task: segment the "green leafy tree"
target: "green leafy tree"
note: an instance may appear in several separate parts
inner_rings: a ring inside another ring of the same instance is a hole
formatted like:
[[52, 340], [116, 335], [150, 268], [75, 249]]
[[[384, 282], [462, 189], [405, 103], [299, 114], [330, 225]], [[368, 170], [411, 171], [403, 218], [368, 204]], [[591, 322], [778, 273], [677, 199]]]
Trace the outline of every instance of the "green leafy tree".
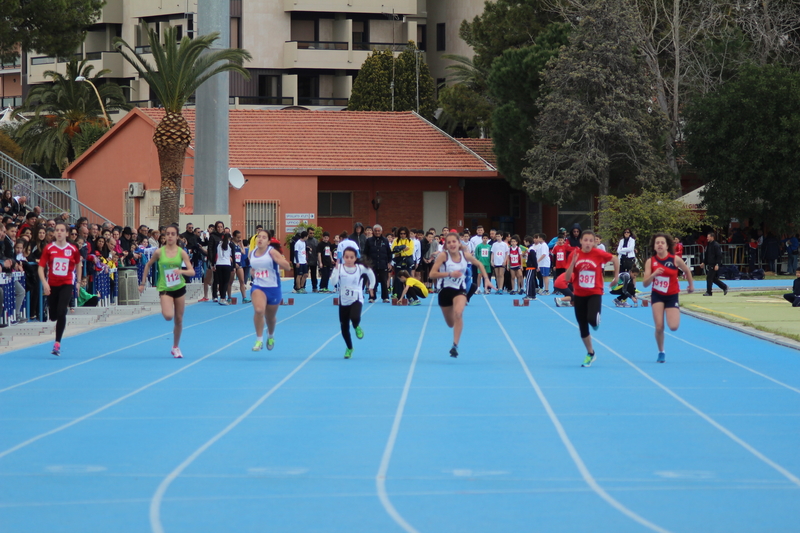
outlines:
[[686, 158], [707, 182], [703, 203], [709, 213], [725, 220], [731, 217], [750, 218], [765, 222], [769, 227], [781, 229], [800, 220], [800, 90], [800, 73], [778, 65], [748, 66], [734, 79], [713, 92], [692, 102], [686, 113]]
[[0, 151], [18, 162], [22, 162], [23, 149], [11, 138], [7, 131], [0, 131]]
[[588, 184], [602, 200], [610, 194], [612, 185], [631, 175], [637, 186], [660, 186], [668, 176], [663, 158], [654, 146], [665, 127], [665, 117], [650, 104], [651, 90], [637, 50], [636, 35], [630, 30], [629, 9], [621, 0], [611, 0], [607, 2], [598, 1], [581, 13], [580, 23], [570, 33], [569, 46], [562, 50], [544, 75], [547, 93], [540, 101], [542, 110], [538, 118], [534, 136], [534, 147], [526, 154], [530, 166], [523, 171], [526, 189], [533, 197], [541, 197], [558, 204], [571, 197], [577, 189]]
[[164, 45], [154, 30], [148, 28], [148, 38], [155, 65], [151, 65], [149, 61], [122, 39], [115, 39], [115, 44], [125, 58], [137, 71], [140, 77], [148, 83], [151, 91], [164, 107], [165, 115], [156, 128], [153, 138], [157, 150], [161, 175], [159, 225], [166, 226], [178, 222], [181, 184], [186, 150], [192, 140], [191, 131], [182, 111], [187, 101], [201, 85], [213, 76], [226, 71], [237, 72], [249, 80], [249, 72], [242, 67], [243, 61], [251, 59], [250, 53], [241, 49], [229, 49], [211, 50], [211, 45], [220, 37], [217, 32], [192, 38], [185, 36], [178, 43], [176, 27], [171, 27], [164, 31]]
[[[422, 54], [418, 54], [415, 44], [410, 41], [405, 49], [395, 59], [391, 50], [379, 51], [375, 50], [364, 62], [354, 83], [348, 105], [348, 111], [417, 111], [417, 89], [419, 86], [419, 114], [431, 121], [436, 107], [434, 82], [427, 65], [424, 61]], [[394, 99], [392, 95], [392, 83], [394, 83]], [[419, 67], [419, 76], [416, 74]]]
[[488, 136], [491, 131], [491, 116], [495, 106], [489, 97], [487, 83], [488, 69], [476, 66], [471, 58], [463, 56], [445, 54], [441, 58], [454, 62], [446, 67], [451, 85], [439, 88], [439, 105], [442, 111], [437, 123], [439, 127], [451, 134], [455, 133], [460, 127], [467, 137], [474, 137]]
[[549, 8], [547, 0], [499, 0], [492, 2], [486, 0], [483, 13], [472, 20], [462, 22], [459, 31], [461, 38], [475, 50], [474, 64], [480, 68], [486, 69], [490, 68], [495, 58], [501, 56], [506, 50], [535, 44], [537, 35], [551, 22], [558, 20], [558, 15]]
[[527, 152], [533, 148], [533, 132], [539, 112], [537, 102], [542, 95], [542, 72], [550, 60], [557, 55], [560, 48], [567, 45], [570, 26], [564, 23], [552, 23], [541, 32], [533, 45], [507, 50], [493, 62], [488, 78], [488, 86], [492, 98], [497, 104], [492, 116], [492, 135], [498, 168], [505, 178], [515, 188], [520, 190], [523, 186], [522, 172], [526, 166], [525, 156]]
[[19, 50], [28, 51], [34, 50], [38, 53], [51, 56], [67, 57], [75, 52], [84, 40], [86, 31], [99, 16], [105, 0], [0, 0], [0, 54], [3, 60], [10, 60], [19, 56]]
[[84, 123], [81, 127], [80, 131], [75, 134], [72, 139], [72, 145], [76, 159], [79, 157], [105, 134], [108, 130], [104, 124], [96, 123]]
[[646, 190], [639, 194], [631, 194], [623, 197], [609, 196], [600, 199], [605, 207], [595, 213], [595, 217], [602, 221], [599, 230], [601, 237], [614, 248], [625, 229], [631, 228], [636, 236], [637, 247], [636, 254], [640, 265], [649, 254], [647, 249], [650, 238], [657, 232], [663, 232], [679, 239], [687, 233], [700, 228], [703, 221], [703, 215], [691, 209], [679, 200], [674, 200], [670, 194], [654, 190]]
[[65, 74], [47, 70], [43, 75], [53, 82], [32, 86], [22, 106], [15, 110], [14, 115], [22, 115], [29, 119], [14, 129], [14, 138], [23, 150], [23, 163], [36, 165], [47, 175], [59, 175], [77, 156], [72, 140], [86, 127], [107, 129], [111, 124], [106, 124], [104, 113], [97, 96], [90, 83], [75, 81], [81, 75], [95, 85], [107, 111], [111, 112], [130, 108], [121, 88], [116, 84], [102, 79], [110, 70], [105, 69], [92, 76], [93, 66], [82, 60], [74, 59], [67, 63]]

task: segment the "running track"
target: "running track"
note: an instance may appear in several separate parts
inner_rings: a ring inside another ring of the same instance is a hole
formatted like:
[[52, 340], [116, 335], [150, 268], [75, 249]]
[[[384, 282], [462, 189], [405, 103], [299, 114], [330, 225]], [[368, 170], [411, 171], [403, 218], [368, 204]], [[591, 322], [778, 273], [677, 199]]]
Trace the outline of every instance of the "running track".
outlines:
[[170, 358], [171, 329], [158, 314], [65, 339], [62, 358], [49, 355], [50, 343], [0, 355], [0, 532], [26, 532], [490, 532], [551, 531], [797, 532], [800, 526], [800, 353], [683, 315], [678, 336], [667, 336], [667, 365], [657, 365], [649, 308], [629, 309], [604, 308], [602, 327], [595, 334], [598, 359], [591, 369], [580, 368], [583, 353], [571, 308], [556, 309], [548, 296], [525, 308], [513, 308], [510, 296], [475, 297], [465, 313], [466, 327], [457, 361], [447, 355], [452, 339], [433, 297], [417, 308], [367, 305], [362, 324], [366, 333], [347, 362], [331, 297], [309, 294], [280, 309], [275, 351], [254, 353], [251, 306], [189, 305], [181, 361]]

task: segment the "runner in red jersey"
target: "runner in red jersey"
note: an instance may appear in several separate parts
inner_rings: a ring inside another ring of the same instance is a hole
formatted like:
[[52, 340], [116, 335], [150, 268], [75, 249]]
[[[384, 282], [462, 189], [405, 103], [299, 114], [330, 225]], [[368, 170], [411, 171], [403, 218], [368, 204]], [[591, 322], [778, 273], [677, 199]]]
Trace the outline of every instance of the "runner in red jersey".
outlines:
[[614, 275], [611, 285], [615, 285], [619, 274], [619, 258], [595, 247], [595, 233], [590, 230], [583, 230], [580, 238], [581, 248], [571, 254], [570, 264], [564, 277], [572, 282], [574, 294], [572, 300], [580, 331], [581, 338], [587, 351], [582, 367], [590, 367], [595, 359], [595, 355], [589, 330], [590, 324], [595, 331], [599, 326], [602, 303], [603, 285], [604, 281], [603, 276], [604, 265], [609, 261], [613, 261], [614, 267]]
[[[79, 288], [81, 280], [81, 257], [78, 248], [66, 241], [68, 229], [66, 223], [58, 222], [55, 228], [55, 241], [45, 247], [40, 258], [38, 270], [42, 286], [43, 293], [47, 298], [50, 321], [56, 321], [56, 337], [52, 352], [53, 355], [60, 356], [61, 341], [66, 325], [68, 307], [73, 295], [74, 281]], [[45, 268], [47, 268], [47, 276], [45, 276]]]
[[664, 323], [666, 315], [667, 324], [672, 331], [676, 331], [680, 323], [680, 314], [678, 296], [680, 289], [678, 281], [679, 271], [683, 271], [689, 284], [688, 289], [689, 294], [694, 291], [693, 282], [691, 271], [682, 259], [674, 254], [674, 242], [668, 234], [658, 233], [651, 238], [650, 247], [654, 254], [646, 263], [643, 284], [647, 288], [652, 282], [651, 304], [655, 328], [655, 335], [659, 351], [657, 363], [665, 363], [664, 340]]

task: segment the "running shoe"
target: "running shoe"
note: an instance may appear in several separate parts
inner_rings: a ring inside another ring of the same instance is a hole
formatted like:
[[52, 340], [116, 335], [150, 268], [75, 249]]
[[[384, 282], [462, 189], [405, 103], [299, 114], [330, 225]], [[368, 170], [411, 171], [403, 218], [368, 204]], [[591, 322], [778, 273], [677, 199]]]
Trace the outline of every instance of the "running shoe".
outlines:
[[664, 353], [663, 351], [658, 353], [657, 363], [665, 363], [665, 351]]
[[254, 345], [252, 349], [252, 351], [259, 351], [263, 349], [264, 347], [263, 341], [259, 341], [257, 340]]
[[632, 307], [637, 308], [639, 305], [638, 301], [634, 301]]
[[294, 290], [293, 288], [292, 293], [299, 293], [299, 290], [295, 289]]
[[312, 292], [315, 293], [319, 293], [319, 290], [317, 289], [313, 289]]
[[60, 356], [60, 347], [61, 347], [59, 342], [55, 342], [53, 346], [52, 352], [51, 352], [53, 355]]
[[244, 297], [246, 298], [243, 298], [243, 303], [251, 303], [251, 300], [252, 299]]
[[359, 326], [358, 326], [356, 327], [355, 328], [355, 333], [357, 338], [359, 339], [363, 339], [364, 335], [363, 329]]
[[504, 294], [502, 290], [497, 290], [496, 294], [498, 295], [502, 295]]
[[213, 298], [212, 302], [213, 301], [215, 303], [219, 303], [219, 299], [217, 298]]
[[587, 354], [581, 366], [587, 368], [591, 366], [595, 360], [596, 358], [596, 353], [594, 354]]
[[267, 350], [271, 350], [274, 348], [275, 342], [274, 338], [273, 337], [269, 337], [267, 340], [267, 346], [266, 344]]
[[629, 308], [632, 306], [627, 302], [623, 302], [625, 301], [618, 303], [617, 307], [625, 308]]
[[723, 294], [724, 296], [727, 295], [728, 291], [728, 288], [724, 288], [726, 289], [723, 289]]
[[175, 358], [183, 358], [183, 355], [179, 347], [174, 347], [171, 351], [171, 355]]
[[229, 301], [224, 299], [220, 299], [222, 300], [219, 300], [219, 304], [223, 306], [225, 306], [229, 305]]
[[204, 297], [200, 299], [199, 298], [198, 302], [207, 302], [210, 300], [206, 297]]
[[560, 307], [564, 306], [564, 304], [560, 298], [556, 297], [554, 299], [556, 307]]
[[417, 306], [421, 305], [421, 302], [418, 300], [412, 300], [409, 305], [413, 306]]
[[350, 348], [346, 349], [344, 356], [345, 359], [349, 359], [352, 357], [353, 349], [348, 349]]
[[304, 289], [301, 289], [297, 291], [299, 294], [307, 294], [307, 291]]
[[385, 303], [390, 303], [390, 300], [388, 299], [383, 299], [382, 302]]
[[544, 295], [548, 295], [550, 294], [549, 290], [545, 290], [541, 293]]
[[375, 299], [370, 299], [369, 298], [368, 303], [373, 304], [371, 303], [375, 303]]
[[529, 301], [536, 300], [536, 298], [534, 297], [529, 297], [527, 296], [522, 299], [525, 301]]
[[453, 345], [451, 348], [449, 353], [451, 357], [456, 358], [457, 358], [459, 354], [458, 353], [457, 346], [458, 345], [454, 344]]
[[704, 292], [702, 296], [712, 296], [712, 293], [710, 293], [706, 292], [705, 294]]

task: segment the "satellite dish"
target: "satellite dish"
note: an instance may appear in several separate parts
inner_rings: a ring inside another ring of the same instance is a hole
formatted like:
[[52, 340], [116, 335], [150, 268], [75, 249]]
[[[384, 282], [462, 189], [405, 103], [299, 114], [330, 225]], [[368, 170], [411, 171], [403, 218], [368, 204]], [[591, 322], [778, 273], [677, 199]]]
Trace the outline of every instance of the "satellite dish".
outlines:
[[230, 168], [228, 177], [229, 185], [237, 190], [241, 189], [246, 182], [243, 173], [239, 169], [235, 168]]

